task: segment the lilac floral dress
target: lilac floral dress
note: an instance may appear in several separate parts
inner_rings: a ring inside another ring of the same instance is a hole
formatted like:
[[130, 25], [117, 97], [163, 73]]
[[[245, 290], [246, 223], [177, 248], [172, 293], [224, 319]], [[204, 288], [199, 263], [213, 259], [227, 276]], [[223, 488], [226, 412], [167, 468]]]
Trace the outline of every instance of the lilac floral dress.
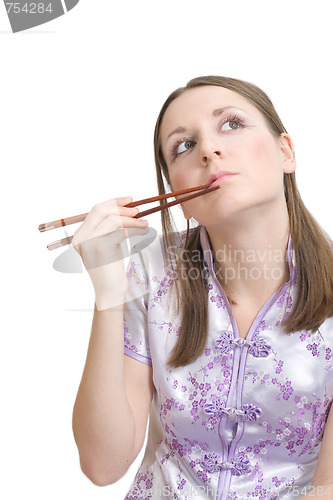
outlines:
[[175, 369], [167, 367], [167, 360], [179, 334], [180, 320], [175, 312], [174, 293], [169, 293], [173, 273], [165, 266], [162, 248], [162, 239], [158, 238], [142, 252], [134, 254], [128, 272], [130, 284], [124, 315], [125, 354], [152, 366], [155, 391], [150, 415], [148, 441], [145, 456], [125, 500], [164, 499], [276, 499], [292, 500], [305, 494], [311, 483], [333, 394], [333, 317], [326, 320], [315, 334], [305, 331], [289, 334], [283, 333], [280, 326], [284, 314], [290, 312], [296, 297], [297, 285], [290, 240], [288, 248], [288, 257], [291, 280], [265, 304], [254, 321], [246, 339], [241, 339], [226, 296], [213, 270], [213, 261], [207, 232], [203, 226], [200, 233], [208, 286], [209, 334], [204, 354], [189, 365]]

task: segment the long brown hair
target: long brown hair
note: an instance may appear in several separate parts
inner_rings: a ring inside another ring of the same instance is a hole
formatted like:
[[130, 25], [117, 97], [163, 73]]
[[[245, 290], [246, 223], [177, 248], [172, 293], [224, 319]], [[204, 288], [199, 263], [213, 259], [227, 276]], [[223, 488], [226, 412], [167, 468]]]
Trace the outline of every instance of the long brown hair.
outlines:
[[[303, 330], [315, 332], [324, 321], [333, 314], [333, 254], [329, 238], [305, 206], [299, 193], [296, 183], [295, 173], [284, 173], [284, 189], [289, 218], [289, 226], [294, 254], [298, 289], [298, 294], [292, 310], [281, 324], [285, 332], [293, 332]], [[192, 362], [203, 353], [208, 338], [208, 300], [202, 259], [177, 259], [174, 270], [177, 277], [173, 282], [176, 286], [178, 310], [181, 314], [181, 323], [179, 336], [168, 362], [171, 367], [184, 366]], [[258, 87], [250, 83], [237, 79], [215, 76], [206, 76], [192, 79], [187, 85], [176, 90], [169, 96], [162, 107], [155, 126], [154, 143], [157, 180], [160, 195], [165, 193], [164, 177], [169, 190], [171, 186], [167, 166], [162, 153], [160, 136], [161, 124], [168, 106], [179, 96], [188, 90], [197, 87], [211, 85], [220, 86], [233, 91], [248, 99], [264, 116], [273, 135], [278, 136], [287, 132], [280, 119], [269, 97]], [[161, 212], [165, 255], [168, 255], [168, 249], [180, 245], [170, 211], [165, 210]], [[200, 225], [190, 230], [188, 222], [184, 249], [188, 251], [188, 255], [202, 253], [200, 242]], [[190, 267], [198, 269], [196, 273], [190, 272]]]

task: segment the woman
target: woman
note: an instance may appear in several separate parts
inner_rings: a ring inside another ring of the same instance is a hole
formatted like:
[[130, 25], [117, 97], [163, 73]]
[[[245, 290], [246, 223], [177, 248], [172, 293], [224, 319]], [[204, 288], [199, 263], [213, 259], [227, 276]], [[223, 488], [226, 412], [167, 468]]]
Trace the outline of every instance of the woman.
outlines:
[[[74, 409], [73, 426], [83, 472], [97, 485], [113, 484], [124, 474], [141, 449], [150, 412], [149, 436], [144, 460], [127, 495], [126, 500], [154, 498], [201, 499], [329, 497], [333, 490], [333, 416], [330, 408], [333, 392], [333, 259], [329, 241], [302, 203], [295, 182], [295, 159], [292, 142], [268, 97], [254, 85], [238, 80], [219, 77], [201, 77], [170, 95], [162, 108], [155, 128], [155, 153], [159, 191], [164, 192], [163, 176], [171, 191], [209, 183], [220, 186], [219, 190], [183, 203], [182, 209], [189, 226], [186, 234], [174, 232], [168, 211], [162, 211], [163, 245], [158, 239], [141, 252], [134, 254], [126, 277], [119, 258], [119, 242], [131, 231], [138, 235], [147, 233], [147, 222], [132, 217], [139, 211], [125, 206], [132, 198], [119, 198], [95, 206], [74, 236], [73, 243], [83, 259], [95, 288], [96, 304], [86, 364]], [[189, 230], [190, 218], [198, 223]]]

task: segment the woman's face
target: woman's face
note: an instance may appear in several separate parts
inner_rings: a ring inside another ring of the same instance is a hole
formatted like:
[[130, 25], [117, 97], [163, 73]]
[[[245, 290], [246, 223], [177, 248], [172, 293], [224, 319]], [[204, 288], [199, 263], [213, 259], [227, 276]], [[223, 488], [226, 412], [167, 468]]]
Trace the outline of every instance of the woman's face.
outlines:
[[184, 203], [183, 210], [186, 218], [194, 217], [197, 221], [207, 227], [218, 224], [221, 218], [226, 218], [252, 208], [266, 211], [269, 204], [280, 202], [284, 197], [283, 174], [294, 171], [295, 165], [291, 141], [287, 133], [277, 137], [272, 134], [264, 117], [252, 103], [237, 93], [218, 86], [204, 86], [188, 90], [171, 103], [164, 116], [161, 128], [161, 141], [162, 151], [168, 168], [172, 189], [178, 190], [208, 183], [218, 177], [214, 185], [219, 185], [220, 189], [206, 195]]

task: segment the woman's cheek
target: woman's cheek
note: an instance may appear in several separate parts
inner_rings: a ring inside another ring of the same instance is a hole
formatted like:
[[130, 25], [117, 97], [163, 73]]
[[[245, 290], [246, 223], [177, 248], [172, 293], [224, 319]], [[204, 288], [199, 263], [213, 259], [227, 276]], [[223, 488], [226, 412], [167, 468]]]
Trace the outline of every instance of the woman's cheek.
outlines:
[[276, 142], [273, 137], [269, 134], [261, 135], [255, 138], [252, 142], [252, 153], [254, 158], [256, 158], [259, 163], [262, 162], [266, 164], [268, 163], [273, 164], [279, 159], [279, 150]]
[[182, 189], [183, 187], [183, 183], [182, 185], [183, 179], [183, 178], [179, 173], [175, 175], [170, 175], [169, 173], [171, 185], [172, 191], [177, 191]]
[[184, 167], [186, 166], [180, 166], [180, 167], [176, 169], [169, 169], [169, 175], [173, 191], [175, 191], [183, 189], [194, 186], [193, 181], [193, 172], [191, 176], [191, 174], [190, 169], [186, 168]]
[[252, 153], [254, 157], [255, 158], [259, 161], [264, 159], [268, 159], [271, 155], [271, 150], [272, 146], [271, 141], [261, 137], [259, 139], [259, 136], [256, 140], [252, 141]]

